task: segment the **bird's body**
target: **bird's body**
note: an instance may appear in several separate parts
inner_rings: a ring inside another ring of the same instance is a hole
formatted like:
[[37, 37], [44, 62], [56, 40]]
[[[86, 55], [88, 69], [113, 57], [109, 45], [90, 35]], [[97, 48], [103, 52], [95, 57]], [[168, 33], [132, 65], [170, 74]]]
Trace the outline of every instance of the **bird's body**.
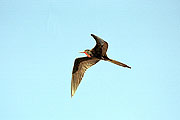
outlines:
[[74, 64], [73, 70], [72, 72], [71, 89], [71, 96], [73, 96], [82, 79], [86, 70], [90, 67], [95, 64], [101, 60], [103, 60], [111, 62], [117, 65], [119, 65], [123, 67], [132, 68], [128, 66], [127, 65], [117, 61], [113, 60], [109, 58], [108, 57], [106, 53], [108, 48], [108, 43], [99, 37], [93, 34], [90, 35], [96, 40], [96, 44], [94, 48], [90, 50], [88, 50], [88, 49], [83, 52], [80, 53], [84, 53], [88, 56], [86, 57], [76, 58]]

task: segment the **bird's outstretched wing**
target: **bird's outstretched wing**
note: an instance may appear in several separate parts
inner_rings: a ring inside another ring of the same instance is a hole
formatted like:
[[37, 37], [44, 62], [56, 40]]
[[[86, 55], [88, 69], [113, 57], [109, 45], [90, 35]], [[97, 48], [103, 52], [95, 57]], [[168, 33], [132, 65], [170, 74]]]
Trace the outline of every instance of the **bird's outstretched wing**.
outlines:
[[72, 73], [71, 88], [71, 98], [75, 93], [75, 92], [77, 89], [83, 77], [86, 70], [95, 64], [100, 60], [94, 57], [89, 57], [91, 58], [87, 57], [82, 57], [80, 58], [76, 58], [74, 64], [73, 70]]
[[96, 40], [96, 44], [103, 46], [105, 42], [103, 39], [93, 34], [90, 35]]
[[99, 52], [100, 52], [100, 53], [103, 57], [105, 55], [108, 48], [108, 43], [101, 38], [93, 34], [90, 35], [96, 40], [96, 44], [94, 48], [93, 47], [94, 51]]

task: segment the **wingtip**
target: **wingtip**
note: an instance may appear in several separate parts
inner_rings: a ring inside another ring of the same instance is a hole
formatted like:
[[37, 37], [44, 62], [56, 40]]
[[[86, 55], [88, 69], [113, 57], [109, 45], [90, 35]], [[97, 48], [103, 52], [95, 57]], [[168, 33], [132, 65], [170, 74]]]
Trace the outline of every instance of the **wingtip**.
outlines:
[[71, 99], [73, 96], [73, 94], [71, 94]]
[[96, 35], [92, 34], [91, 34], [92, 37]]
[[71, 98], [74, 96], [75, 92], [73, 91], [71, 91]]
[[91, 36], [95, 39], [103, 39], [94, 34], [91, 34]]

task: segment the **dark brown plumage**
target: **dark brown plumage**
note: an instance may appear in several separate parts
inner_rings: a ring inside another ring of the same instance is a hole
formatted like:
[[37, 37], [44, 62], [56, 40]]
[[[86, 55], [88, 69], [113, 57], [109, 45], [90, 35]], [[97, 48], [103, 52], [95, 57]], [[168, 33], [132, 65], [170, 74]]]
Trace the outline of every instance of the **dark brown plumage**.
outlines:
[[84, 53], [88, 56], [86, 57], [76, 58], [74, 64], [73, 70], [72, 72], [71, 89], [71, 98], [75, 93], [75, 92], [77, 89], [84, 75], [85, 71], [89, 68], [94, 65], [101, 60], [103, 60], [108, 61], [120, 66], [130, 68], [132, 68], [125, 64], [111, 59], [107, 57], [106, 50], [107, 52], [108, 47], [108, 43], [99, 37], [93, 34], [90, 35], [96, 40], [96, 44], [94, 48], [90, 50], [86, 50], [83, 52], [80, 53]]

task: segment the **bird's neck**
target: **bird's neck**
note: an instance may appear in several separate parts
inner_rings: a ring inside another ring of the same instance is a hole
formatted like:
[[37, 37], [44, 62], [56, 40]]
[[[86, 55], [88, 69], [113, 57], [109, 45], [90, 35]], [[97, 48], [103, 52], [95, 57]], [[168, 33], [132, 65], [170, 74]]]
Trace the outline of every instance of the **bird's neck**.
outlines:
[[91, 57], [87, 52], [83, 52], [88, 56], [86, 57]]
[[88, 51], [84, 53], [88, 56], [86, 57], [92, 57], [93, 55], [91, 51]]

